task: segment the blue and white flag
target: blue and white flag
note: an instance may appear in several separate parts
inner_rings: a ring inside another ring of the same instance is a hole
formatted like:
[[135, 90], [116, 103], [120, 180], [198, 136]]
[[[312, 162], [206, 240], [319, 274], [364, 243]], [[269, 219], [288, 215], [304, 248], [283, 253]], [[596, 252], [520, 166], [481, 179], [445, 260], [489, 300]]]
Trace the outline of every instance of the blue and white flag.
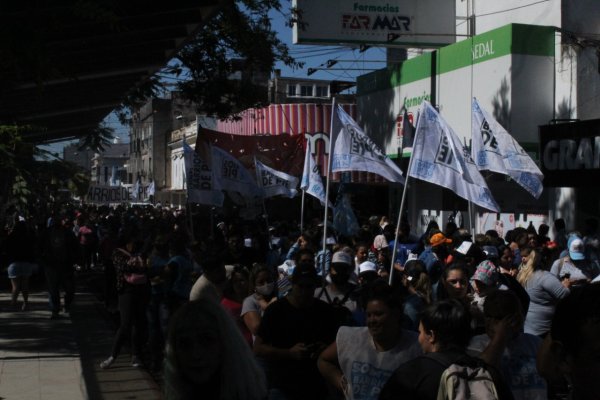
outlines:
[[[306, 149], [303, 172], [300, 188], [309, 194], [317, 198], [324, 207], [325, 205], [326, 193], [320, 173], [311, 152], [310, 141], [307, 141]], [[328, 207], [333, 207], [331, 202], [327, 201]]]
[[216, 178], [219, 182], [221, 189], [230, 192], [237, 192], [243, 197], [247, 199], [251, 199], [257, 196], [262, 197], [262, 192], [252, 175], [243, 165], [242, 163], [226, 151], [213, 145], [211, 150], [212, 162], [212, 167]]
[[150, 196], [154, 196], [155, 194], [155, 184], [153, 180], [148, 186], [147, 191], [147, 195]]
[[412, 155], [413, 159], [408, 174], [409, 176], [448, 188], [463, 198], [489, 210], [500, 212], [499, 206], [494, 199], [484, 179], [479, 172], [469, 154], [465, 154], [463, 147], [457, 135], [429, 102], [423, 101], [417, 123]]
[[399, 167], [368, 137], [351, 117], [343, 110], [341, 106], [337, 105], [333, 110], [333, 125], [335, 130], [332, 134], [330, 140], [335, 140], [335, 143], [332, 158], [332, 172], [355, 171], [362, 171], [374, 173], [381, 176], [390, 181], [404, 184], [405, 180]]
[[259, 185], [263, 190], [264, 197], [269, 197], [281, 195], [292, 198], [297, 194], [298, 178], [293, 176], [269, 167], [257, 160], [255, 160], [257, 179]]
[[354, 213], [351, 205], [350, 196], [348, 193], [340, 193], [338, 196], [333, 213], [333, 226], [337, 233], [349, 237], [356, 235], [360, 229], [355, 213]]
[[535, 163], [527, 153], [509, 133], [485, 110], [478, 103], [477, 99], [473, 98], [472, 107], [472, 155], [479, 170], [488, 170], [509, 176], [536, 198], [539, 198], [543, 190], [543, 174]]
[[187, 202], [221, 207], [223, 205], [224, 195], [209, 162], [203, 161], [197, 152], [189, 146], [184, 139], [183, 145], [185, 172], [185, 178], [187, 189]]

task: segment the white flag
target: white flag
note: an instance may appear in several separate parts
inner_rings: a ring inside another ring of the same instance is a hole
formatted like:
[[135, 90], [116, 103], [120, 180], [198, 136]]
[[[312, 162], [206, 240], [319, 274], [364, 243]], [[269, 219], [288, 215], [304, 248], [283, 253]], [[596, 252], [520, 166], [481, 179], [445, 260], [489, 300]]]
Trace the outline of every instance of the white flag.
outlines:
[[260, 197], [262, 193], [251, 173], [243, 166], [241, 162], [224, 150], [212, 145], [211, 153], [212, 155], [212, 165], [215, 175], [219, 182], [222, 189], [229, 192], [237, 192], [246, 198]]
[[371, 172], [381, 176], [392, 182], [398, 182], [404, 184], [404, 178], [400, 169], [362, 130], [350, 116], [339, 106], [334, 107], [333, 114], [334, 126], [339, 127], [339, 131], [332, 132], [332, 140], [335, 138], [335, 143], [332, 162], [332, 172], [353, 171], [362, 171]]
[[269, 197], [281, 195], [292, 198], [297, 194], [298, 178], [293, 176], [269, 167], [257, 160], [255, 160], [257, 179], [259, 186], [263, 188], [264, 197]]
[[148, 196], [152, 196], [155, 195], [155, 184], [153, 180], [149, 185], [147, 189], [147, 194]]
[[187, 202], [192, 203], [196, 203], [220, 207], [223, 205], [224, 195], [209, 163], [202, 160], [200, 156], [184, 140], [183, 144], [185, 171], [185, 177], [187, 189]]
[[134, 184], [132, 189], [131, 198], [133, 200], [138, 200], [140, 196], [139, 197], [140, 187], [140, 182], [138, 178]]
[[467, 155], [456, 134], [429, 102], [423, 101], [417, 124], [411, 164], [408, 175], [422, 180], [448, 188], [461, 197], [482, 207], [496, 212], [500, 211], [484, 179], [479, 172], [467, 151]]
[[511, 135], [485, 110], [479, 104], [477, 100], [473, 97], [472, 108], [472, 155], [479, 170], [487, 170], [510, 176], [516, 182], [524, 188], [536, 198], [540, 196], [543, 190], [543, 174], [533, 160]]
[[[309, 194], [317, 198], [324, 207], [325, 205], [325, 201], [326, 193], [319, 170], [311, 153], [310, 141], [307, 141], [303, 173], [300, 188]], [[327, 201], [328, 206], [334, 208], [331, 202]]]

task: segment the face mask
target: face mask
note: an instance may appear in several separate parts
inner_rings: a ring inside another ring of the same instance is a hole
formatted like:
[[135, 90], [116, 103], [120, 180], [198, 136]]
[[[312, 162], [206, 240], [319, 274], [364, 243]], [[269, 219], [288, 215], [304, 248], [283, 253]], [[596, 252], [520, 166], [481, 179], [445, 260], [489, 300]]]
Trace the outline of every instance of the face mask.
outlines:
[[271, 294], [273, 292], [274, 288], [274, 282], [270, 282], [272, 283], [267, 283], [263, 285], [259, 286], [258, 285], [255, 289], [256, 293], [261, 294], [259, 295], [267, 296]]
[[347, 282], [348, 282], [349, 276], [348, 274], [342, 274], [338, 273], [336, 274], [330, 274], [331, 279], [333, 282], [333, 283], [341, 285]]
[[306, 268], [311, 267], [312, 267], [316, 264], [315, 263], [314, 261], [306, 260], [302, 260], [299, 265]]

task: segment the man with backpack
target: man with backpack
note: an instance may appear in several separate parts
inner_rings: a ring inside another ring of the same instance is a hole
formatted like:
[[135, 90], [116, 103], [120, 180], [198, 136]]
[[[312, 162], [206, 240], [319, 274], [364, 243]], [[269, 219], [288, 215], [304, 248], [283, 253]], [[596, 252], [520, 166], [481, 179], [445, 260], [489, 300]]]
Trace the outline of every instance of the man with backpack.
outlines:
[[352, 256], [348, 253], [344, 251], [338, 251], [333, 254], [332, 261], [329, 273], [326, 278], [326, 284], [320, 287], [315, 290], [315, 297], [332, 305], [336, 316], [339, 320], [340, 325], [356, 325], [353, 318], [353, 314], [356, 310], [357, 306], [355, 299], [354, 292], [357, 286], [350, 282], [350, 278], [353, 271], [353, 263]]
[[423, 310], [419, 327], [419, 342], [425, 354], [399, 366], [385, 385], [380, 395], [379, 400], [389, 400], [398, 398], [419, 400], [438, 399], [513, 399], [512, 394], [498, 371], [481, 360], [467, 355], [465, 349], [471, 337], [471, 320], [469, 312], [459, 300], [445, 300], [430, 305]]

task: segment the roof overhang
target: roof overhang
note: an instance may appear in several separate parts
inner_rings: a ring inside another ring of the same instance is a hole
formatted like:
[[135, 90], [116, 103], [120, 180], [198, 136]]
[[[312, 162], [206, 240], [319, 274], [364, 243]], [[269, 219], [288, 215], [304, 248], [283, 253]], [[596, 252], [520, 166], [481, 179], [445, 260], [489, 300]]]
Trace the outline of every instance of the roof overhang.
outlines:
[[[100, 2], [110, 16], [85, 15], [86, 9], [75, 9], [71, 0], [60, 0], [49, 2], [36, 2], [35, 8], [17, 0], [9, 6], [1, 6], [0, 24], [12, 32], [12, 43], [4, 44], [9, 51], [18, 56], [20, 49], [27, 53], [19, 63], [0, 63], [0, 123], [34, 126], [34, 131], [26, 135], [26, 140], [37, 143], [46, 143], [82, 137], [98, 126], [101, 121], [124, 100], [126, 93], [161, 69], [223, 4], [225, 0], [175, 0], [155, 2], [132, 0], [125, 2]], [[28, 67], [29, 59], [41, 61], [42, 68]]]

